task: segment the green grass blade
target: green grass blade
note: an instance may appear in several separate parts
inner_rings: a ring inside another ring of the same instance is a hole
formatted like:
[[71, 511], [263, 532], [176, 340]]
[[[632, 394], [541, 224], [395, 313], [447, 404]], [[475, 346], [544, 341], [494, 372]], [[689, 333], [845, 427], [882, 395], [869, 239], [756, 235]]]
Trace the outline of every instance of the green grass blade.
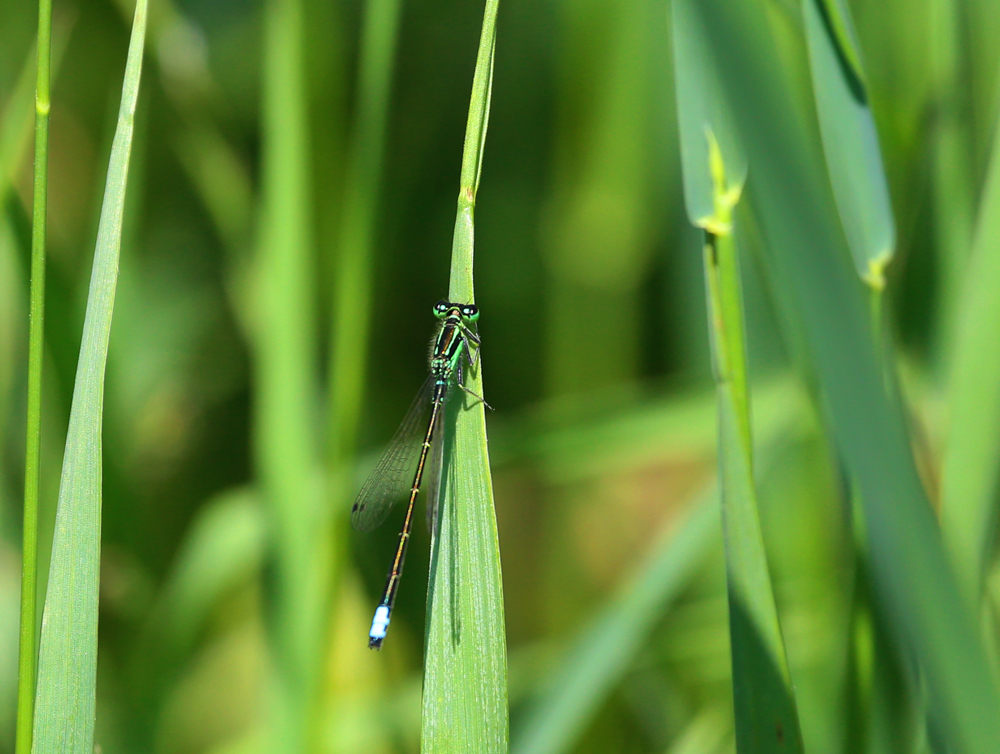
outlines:
[[[748, 395], [742, 297], [737, 246], [731, 227], [731, 210], [722, 199], [711, 224], [723, 232], [706, 231], [705, 266], [714, 369], [718, 388], [720, 481], [725, 544], [734, 703], [734, 724], [738, 752], [803, 751], [795, 698], [775, 602], [757, 504]], [[715, 169], [719, 197], [728, 193], [722, 169]]]
[[120, 240], [135, 110], [142, 68], [147, 6], [145, 0], [139, 0], [136, 6], [124, 78], [121, 106], [110, 158], [65, 451], [56, 518], [56, 526], [40, 643], [34, 736], [34, 754], [92, 754], [94, 741], [101, 514], [101, 441], [104, 376], [117, 276]]
[[[446, 466], [442, 483], [439, 533], [432, 548], [424, 670], [421, 750], [427, 754], [472, 752], [492, 754], [508, 751], [507, 662], [501, 569], [483, 403], [459, 397], [452, 401], [447, 420], [454, 432], [446, 438]], [[451, 301], [473, 302], [474, 211], [489, 111], [498, 0], [487, 0], [475, 72], [463, 155], [449, 294]], [[482, 396], [482, 368], [468, 370], [467, 387]]]
[[756, 4], [703, 0], [704, 12], [713, 19], [713, 45], [754, 171], [753, 198], [767, 242], [763, 248], [767, 270], [781, 305], [789, 307], [789, 318], [799, 321], [836, 446], [861, 493], [877, 597], [898, 642], [917, 659], [924, 673], [931, 704], [940, 717], [942, 735], [956, 751], [978, 754], [1000, 751], [1000, 730], [995, 723], [1000, 701], [981, 642], [959, 595], [931, 507], [920, 483], [900, 410], [888, 399], [870, 328], [867, 307], [853, 272], [847, 267], [835, 216], [815, 175], [808, 168], [813, 160], [805, 134], [797, 125], [788, 90], [771, 57], [748, 54], [748, 40], [766, 41], [771, 35]]
[[[727, 179], [726, 158], [715, 135], [714, 114], [728, 114], [727, 98], [717, 78], [710, 87], [693, 87], [684, 83], [691, 70], [716, 70], [708, 40], [706, 19], [689, 0], [674, 0], [676, 70], [678, 78], [678, 114], [683, 124], [688, 108], [701, 120], [701, 129], [681, 127], [681, 142], [684, 182], [697, 184], [699, 196], [707, 185], [712, 192], [708, 216], [701, 207], [688, 206], [688, 213], [706, 233], [704, 259], [714, 371], [717, 384], [719, 420], [719, 461], [728, 593], [736, 740], [738, 752], [803, 751], [795, 697], [775, 603], [757, 505], [747, 376], [744, 317], [740, 266], [732, 218], [746, 175], [746, 162], [738, 161], [735, 179]], [[721, 119], [720, 127], [728, 130], [733, 124]], [[704, 103], [704, 98], [718, 98], [718, 103]], [[685, 197], [697, 193], [686, 188]]]
[[869, 103], [848, 8], [837, 0], [803, 0], [802, 8], [810, 57], [813, 86], [828, 171], [844, 230], [859, 274], [868, 285], [878, 291], [884, 287], [884, 270], [893, 256], [895, 244], [895, 227], [878, 137]]
[[254, 351], [257, 388], [255, 455], [261, 495], [268, 513], [273, 579], [268, 609], [273, 671], [269, 748], [273, 751], [300, 754], [309, 748], [318, 691], [323, 627], [328, 589], [328, 550], [323, 536], [329, 519], [329, 508], [321, 505], [317, 477], [319, 454], [316, 445], [317, 380], [314, 275], [312, 264], [304, 26], [307, 21], [301, 0], [270, 0], [264, 5], [263, 94], [262, 214], [256, 263], [257, 313], [254, 323]]
[[37, 654], [36, 626], [38, 553], [37, 549], [40, 466], [42, 375], [44, 346], [45, 254], [47, 207], [48, 132], [50, 105], [51, 26], [51, 0], [39, 0], [37, 43], [37, 73], [35, 103], [35, 161], [29, 319], [28, 387], [23, 518], [17, 724], [15, 750], [18, 754], [31, 754], [32, 744]]
[[996, 294], [1000, 281], [1000, 132], [998, 128], [981, 206], [971, 265], [968, 270], [952, 358], [949, 391], [951, 406], [951, 424], [943, 458], [941, 497], [941, 527], [961, 586], [972, 605], [977, 606], [991, 555], [998, 508], [997, 494], [1000, 477], [1000, 440], [995, 429], [1000, 423], [1000, 351], [996, 346], [1000, 323], [1000, 298]]
[[972, 147], [976, 136], [992, 134], [992, 122], [978, 124], [979, 130], [970, 124], [971, 114], [977, 111], [996, 113], [987, 96], [975, 102], [967, 94], [976, 80], [970, 69], [969, 36], [977, 32], [987, 39], [995, 39], [995, 32], [986, 27], [973, 30], [973, 26], [982, 22], [971, 8], [959, 0], [932, 0], [927, 5], [928, 27], [922, 68], [929, 81], [928, 99], [934, 113], [922, 146], [924, 152], [929, 154], [930, 178], [930, 206], [934, 219], [935, 268], [938, 272], [936, 306], [938, 311], [935, 349], [942, 362], [950, 358], [951, 338], [959, 326], [957, 320], [961, 315], [963, 289], [973, 243], [978, 183], [981, 178], [979, 160], [985, 161], [989, 146], [976, 155]]

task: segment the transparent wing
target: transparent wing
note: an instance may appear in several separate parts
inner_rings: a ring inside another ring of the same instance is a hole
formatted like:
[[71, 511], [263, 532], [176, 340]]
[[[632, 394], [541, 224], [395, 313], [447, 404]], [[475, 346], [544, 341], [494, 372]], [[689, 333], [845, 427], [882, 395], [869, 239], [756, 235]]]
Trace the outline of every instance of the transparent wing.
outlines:
[[361, 531], [372, 531], [384, 521], [395, 504], [408, 497], [426, 426], [423, 420], [430, 404], [430, 396], [434, 383], [433, 375], [429, 375], [420, 389], [397, 431], [391, 440], [378, 463], [359, 493], [352, 507], [351, 522], [354, 528]]

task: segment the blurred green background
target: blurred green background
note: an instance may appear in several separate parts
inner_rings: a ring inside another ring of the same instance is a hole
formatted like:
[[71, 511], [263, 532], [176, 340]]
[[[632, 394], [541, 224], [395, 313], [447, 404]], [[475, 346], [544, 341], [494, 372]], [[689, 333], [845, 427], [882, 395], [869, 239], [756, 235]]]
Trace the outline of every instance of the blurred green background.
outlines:
[[[661, 0], [501, 0], [490, 125], [477, 210], [476, 277], [499, 529], [510, 667], [511, 736], [515, 751], [712, 752], [733, 750], [726, 599], [721, 542], [713, 516], [695, 532], [684, 523], [713, 491], [715, 427], [699, 236], [684, 216], [667, 3]], [[262, 518], [255, 511], [253, 319], [257, 310], [253, 272], [260, 206], [262, 7], [237, 0], [153, 2], [131, 172], [105, 401], [104, 497], [97, 739], [103, 752], [261, 752], [268, 689], [264, 612], [267, 571]], [[990, 0], [857, 0], [853, 5], [898, 228], [897, 257], [889, 271], [888, 303], [920, 467], [932, 501], [936, 498], [945, 422], [952, 325], [995, 128], [1000, 54], [1000, 5]], [[424, 0], [402, 3], [373, 242], [372, 325], [356, 474], [359, 483], [424, 378], [433, 302], [445, 297], [463, 135], [482, 12], [480, 3]], [[851, 601], [855, 576], [844, 486], [797, 374], [749, 233], [744, 269], [764, 533], [808, 752], [851, 752]], [[126, 0], [81, 0], [55, 5], [41, 535], [44, 573], [101, 196], [132, 15]], [[0, 753], [13, 751], [31, 192], [30, 128], [35, 6], [25, 1], [0, 5], [0, 547]], [[334, 592], [321, 675], [319, 751], [414, 752], [419, 744], [421, 663], [428, 537], [420, 520], [386, 649], [370, 653], [365, 635], [395, 538], [394, 524], [373, 535], [343, 534], [350, 548]], [[315, 343], [328, 343], [351, 129], [356, 114], [359, 42], [364, 5], [357, 0], [305, 0], [309, 167], [308, 242], [314, 271]], [[555, 748], [532, 743], [565, 652], [597, 617], [640, 611], [650, 624], [614, 662], [606, 684]], [[911, 678], [895, 648], [874, 649], [885, 664], [866, 751], [909, 752]], [[783, 47], [774, 52], [792, 76], [796, 110], [814, 118], [799, 7], [790, 0], [760, 0]], [[316, 346], [314, 411], [325, 414], [328, 348]], [[674, 533], [694, 544], [682, 565], [656, 571]], [[638, 609], [626, 597], [643, 587], [650, 596]], [[346, 514], [354, 493], [330, 502]], [[987, 600], [1000, 598], [1000, 579], [993, 578]], [[317, 448], [330, 443], [317, 421]], [[818, 154], [818, 130], [805, 125]]]

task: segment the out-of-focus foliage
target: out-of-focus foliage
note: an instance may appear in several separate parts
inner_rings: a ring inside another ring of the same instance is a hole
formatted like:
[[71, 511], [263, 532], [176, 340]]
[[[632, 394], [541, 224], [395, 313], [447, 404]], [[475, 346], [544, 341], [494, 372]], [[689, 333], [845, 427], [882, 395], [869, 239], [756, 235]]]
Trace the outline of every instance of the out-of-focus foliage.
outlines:
[[[715, 424], [700, 242], [684, 213], [668, 4], [658, 0], [500, 0], [490, 127], [476, 209], [476, 289], [483, 353], [508, 640], [512, 745], [536, 752], [730, 752], [734, 750], [726, 594], [721, 542], [714, 533], [682, 524], [715, 478]], [[96, 740], [105, 754], [263, 752], [274, 688], [268, 651], [276, 612], [271, 520], [261, 500], [260, 442], [260, 400], [260, 207], [270, 186], [263, 165], [264, 2], [151, 2], [104, 403], [104, 483]], [[964, 304], [970, 274], [992, 274], [995, 233], [979, 210], [997, 123], [1000, 5], [992, 0], [857, 0], [849, 4], [896, 220], [896, 254], [886, 272], [886, 326], [901, 373], [909, 439], [928, 497], [962, 487], [946, 476], [974, 464], [981, 478], [972, 514], [957, 511], [951, 521], [995, 521], [997, 459], [969, 458], [949, 430], [950, 405], [979, 432], [997, 409], [948, 392], [991, 369], [971, 343], [994, 343]], [[761, 523], [807, 752], [833, 754], [860, 740], [865, 754], [926, 750], [940, 720], [920, 707], [920, 673], [889, 630], [861, 631], [850, 610], [856, 566], [842, 459], [832, 450], [821, 397], [803, 333], [762, 250], [768, 236], [749, 216], [739, 216]], [[446, 295], [462, 145], [483, 5], [455, 0], [402, 1], [372, 251], [371, 332], [355, 478], [361, 479], [423, 379], [432, 303]], [[52, 87], [47, 338], [42, 451], [41, 589], [45, 584], [60, 467], [98, 218], [133, 8], [126, 0], [80, 0], [55, 4], [55, 36], [69, 35]], [[328, 606], [314, 606], [323, 620], [310, 746], [320, 752], [415, 752], [419, 748], [428, 537], [420, 516], [389, 638], [380, 654], [367, 650], [366, 632], [396, 534], [390, 524], [371, 535], [337, 534]], [[30, 101], [19, 82], [32, 75], [35, 11], [32, 3], [0, 3], [0, 718], [0, 754], [12, 752], [31, 184]], [[319, 458], [339, 439], [328, 436], [329, 334], [343, 223], [342, 200], [357, 102], [362, 0], [304, 0], [303, 60], [307, 197], [301, 212], [314, 311], [306, 323], [313, 374], [300, 375]], [[778, 69], [787, 125], [803, 135], [803, 172], [835, 208], [824, 160], [800, 2], [745, 0], [767, 18], [772, 42], [735, 51], [765, 57]], [[992, 550], [977, 531], [960, 534], [963, 576], [975, 601], [980, 569], [987, 614], [1000, 598]], [[322, 462], [302, 484], [343, 523], [353, 492], [329, 496]], [[582, 718], [552, 697], [561, 678], [593, 685]], [[857, 637], [867, 636], [868, 681], [857, 676]], [[847, 714], [859, 687], [868, 690], [865, 721]], [[560, 731], [547, 749], [530, 736], [542, 729]], [[608, 668], [601, 641], [621, 641]], [[579, 662], [589, 673], [568, 675], [566, 662]], [[997, 288], [978, 278], [971, 294]], [[756, 191], [752, 155], [746, 185]]]

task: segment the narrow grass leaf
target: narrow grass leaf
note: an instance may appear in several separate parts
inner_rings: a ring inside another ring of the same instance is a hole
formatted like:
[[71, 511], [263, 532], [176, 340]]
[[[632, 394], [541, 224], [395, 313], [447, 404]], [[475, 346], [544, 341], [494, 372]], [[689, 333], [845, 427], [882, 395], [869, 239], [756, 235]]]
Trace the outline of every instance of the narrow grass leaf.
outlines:
[[[728, 119], [728, 98], [718, 79], [711, 88], [684, 86], [684, 71], [703, 67], [715, 70], [714, 53], [708, 40], [710, 16], [689, 0], [674, 0], [676, 70], [678, 78], [678, 112], [682, 125], [689, 109], [705, 119], [700, 128], [680, 128], [684, 184], [709, 185], [711, 202], [708, 216], [698, 207], [688, 207], [688, 213], [705, 232], [704, 262], [714, 371], [717, 385], [719, 428], [719, 470], [725, 542], [736, 740], [738, 752], [803, 751], [796, 703], [775, 602], [757, 506], [746, 360], [745, 331], [740, 265], [733, 227], [733, 210], [739, 199], [746, 173], [746, 163], [740, 157], [734, 178], [730, 178], [726, 157], [716, 137], [712, 114], [724, 113]], [[677, 38], [684, 33], [698, 40], [697, 44]], [[693, 51], [698, 57], [682, 61], [682, 56]], [[732, 122], [721, 120], [720, 127], [729, 130]], [[714, 98], [720, 101], [706, 105], [703, 98]]]
[[135, 111], [140, 82], [146, 24], [147, 0], [137, 1], [124, 77], [121, 105], [109, 165], [64, 456], [49, 577], [41, 631], [34, 737], [34, 754], [92, 754], [94, 741], [101, 516], [101, 442], [104, 376], [117, 277], [121, 231]]
[[32, 747], [34, 704], [37, 664], [37, 641], [36, 637], [38, 549], [38, 509], [40, 476], [42, 371], [44, 349], [45, 275], [47, 212], [48, 136], [50, 105], [51, 30], [51, 0], [39, 0], [37, 43], [37, 70], [35, 100], [35, 158], [29, 320], [29, 339], [23, 520], [20, 627], [16, 751], [20, 754], [30, 754]]
[[1000, 701], [980, 639], [962, 603], [934, 515], [919, 480], [900, 409], [888, 399], [871, 332], [867, 308], [836, 228], [836, 216], [816, 175], [808, 169], [813, 159], [807, 137], [794, 115], [792, 96], [771, 56], [748, 54], [750, 47], [771, 38], [762, 10], [756, 3], [702, 0], [703, 11], [713, 19], [713, 46], [753, 169], [752, 199], [767, 241], [762, 249], [779, 305], [790, 308], [786, 316], [800, 323], [811, 368], [821, 394], [835, 444], [861, 494], [877, 598], [898, 643], [920, 663], [930, 700], [940, 720], [940, 733], [951, 749], [968, 754], [1000, 752], [1000, 729], [995, 724]]
[[[960, 0], [933, 0], [926, 4], [927, 32], [920, 35], [923, 51], [920, 68], [929, 85], [925, 96], [933, 109], [933, 117], [922, 130], [921, 153], [928, 155], [930, 186], [928, 208], [932, 214], [936, 280], [935, 311], [939, 324], [935, 329], [935, 355], [941, 357], [936, 365], [944, 368], [952, 346], [950, 340], [958, 328], [957, 318], [961, 316], [961, 298], [973, 243], [981, 164], [988, 159], [989, 141], [974, 146], [977, 136], [992, 136], [995, 113], [994, 73], [989, 74], [991, 94], [972, 100], [968, 93], [976, 84], [976, 75], [972, 72], [974, 53], [970, 55], [970, 36], [978, 35], [992, 42], [996, 35], [973, 9], [978, 3], [968, 5]], [[972, 125], [976, 112], [990, 113], [990, 120]], [[995, 70], [996, 53], [991, 55], [991, 69]]]
[[254, 451], [260, 494], [268, 516], [273, 583], [267, 606], [272, 667], [269, 745], [273, 750], [291, 754], [306, 752], [315, 729], [316, 696], [320, 689], [321, 654], [329, 581], [329, 550], [324, 535], [331, 514], [319, 496], [316, 406], [318, 398], [316, 311], [311, 226], [307, 100], [305, 66], [305, 26], [307, 18], [302, 0], [269, 0], [263, 5], [262, 207], [255, 273], [257, 311], [253, 329], [256, 393]]
[[1000, 421], [1000, 350], [996, 347], [1000, 334], [1000, 297], [996, 296], [1000, 285], [1000, 132], [998, 128], [988, 172], [971, 262], [966, 275], [950, 371], [949, 395], [951, 408], [951, 423], [943, 457], [941, 497], [941, 527], [961, 586], [972, 606], [977, 605], [992, 552], [998, 511], [998, 481], [1000, 477], [1000, 437], [997, 432]]
[[[447, 435], [439, 514], [439, 530], [432, 547], [425, 650], [421, 749], [426, 754], [457, 753], [502, 754], [508, 750], [507, 658], [500, 559], [483, 403], [462, 393], [451, 400], [445, 425], [455, 431]], [[451, 301], [473, 302], [474, 208], [481, 167], [489, 111], [498, 0], [487, 0], [475, 72], [463, 155], [449, 294]], [[482, 395], [482, 361], [467, 376], [468, 389]]]
[[884, 288], [884, 269], [893, 256], [895, 244], [895, 227], [878, 137], [865, 86], [860, 57], [848, 9], [840, 0], [802, 0], [802, 8], [810, 57], [813, 86], [827, 165], [842, 224], [859, 274], [868, 285], [877, 290]]
[[[794, 692], [780, 628], [757, 505], [747, 384], [742, 298], [736, 240], [731, 231], [716, 235], [708, 231], [705, 252], [705, 267], [714, 367], [717, 383], [719, 420], [719, 463], [728, 593], [735, 732], [738, 752], [803, 751], [803, 747]], [[713, 224], [722, 229], [730, 225], [731, 218], [722, 207]], [[720, 182], [717, 190], [723, 191], [724, 182]]]

